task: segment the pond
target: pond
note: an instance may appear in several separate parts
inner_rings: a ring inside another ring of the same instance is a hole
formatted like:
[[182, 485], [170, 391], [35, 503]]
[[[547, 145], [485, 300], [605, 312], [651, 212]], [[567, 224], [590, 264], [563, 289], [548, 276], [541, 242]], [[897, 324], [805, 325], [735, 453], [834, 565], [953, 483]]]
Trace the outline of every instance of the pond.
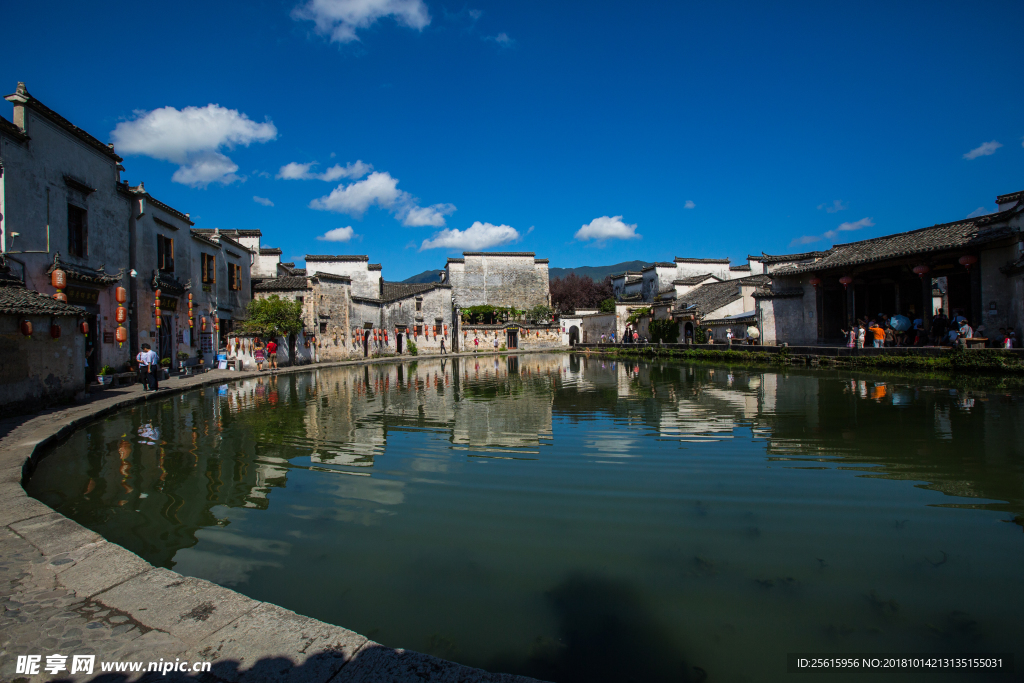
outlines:
[[[80, 429], [45, 457], [26, 486], [31, 495], [149, 561], [362, 633], [385, 645], [422, 651], [475, 666], [558, 681], [787, 681], [786, 653], [1021, 653], [1024, 636], [1024, 393], [976, 382], [965, 388], [944, 380], [847, 372], [650, 363], [550, 354], [333, 368], [238, 381], [149, 402]], [[976, 680], [969, 675], [938, 672], [924, 680]]]

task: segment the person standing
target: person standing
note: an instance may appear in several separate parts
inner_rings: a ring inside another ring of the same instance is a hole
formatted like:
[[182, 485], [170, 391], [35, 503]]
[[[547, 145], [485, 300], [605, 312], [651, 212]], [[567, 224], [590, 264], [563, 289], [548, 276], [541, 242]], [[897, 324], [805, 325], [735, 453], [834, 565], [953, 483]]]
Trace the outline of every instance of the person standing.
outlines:
[[259, 372], [262, 372], [265, 359], [264, 345], [261, 339], [256, 338], [254, 345], [253, 357]]
[[877, 322], [873, 321], [870, 324], [869, 330], [872, 334], [873, 340], [873, 346], [876, 348], [882, 348], [885, 340], [885, 331], [879, 326]]
[[442, 355], [446, 354], [445, 338], [441, 336], [440, 345], [440, 352]]
[[277, 369], [277, 356], [278, 346], [275, 340], [272, 337], [268, 342], [266, 346], [268, 365], [268, 370]]
[[158, 391], [158, 380], [157, 375], [159, 358], [156, 353], [152, 351], [149, 343], [145, 343], [141, 346], [142, 350], [137, 357], [139, 364], [140, 371], [143, 375], [144, 387], [144, 391], [149, 390]]
[[856, 339], [856, 348], [863, 349], [864, 347], [866, 335], [866, 331], [863, 323], [858, 323], [856, 331], [857, 336]]
[[496, 352], [498, 349], [499, 342], [498, 341], [497, 333], [495, 331], [495, 336], [493, 340], [493, 347]]

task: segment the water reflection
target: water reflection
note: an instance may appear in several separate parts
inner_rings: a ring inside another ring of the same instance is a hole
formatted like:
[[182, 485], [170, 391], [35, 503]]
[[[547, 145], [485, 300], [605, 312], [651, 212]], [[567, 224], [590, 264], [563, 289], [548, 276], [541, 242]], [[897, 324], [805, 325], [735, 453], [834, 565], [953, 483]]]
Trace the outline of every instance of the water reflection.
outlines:
[[934, 380], [827, 371], [770, 370], [618, 361], [575, 355], [528, 355], [328, 369], [233, 382], [136, 407], [78, 431], [44, 460], [28, 485], [33, 495], [155, 564], [209, 579], [312, 616], [350, 627], [388, 644], [424, 650], [468, 663], [558, 680], [783, 680], [787, 675], [764, 667], [790, 651], [897, 651], [1013, 650], [1024, 633], [1021, 617], [1004, 606], [1024, 603], [1018, 568], [1024, 556], [1017, 525], [1024, 526], [1024, 471], [1020, 394], [978, 382], [969, 389]]

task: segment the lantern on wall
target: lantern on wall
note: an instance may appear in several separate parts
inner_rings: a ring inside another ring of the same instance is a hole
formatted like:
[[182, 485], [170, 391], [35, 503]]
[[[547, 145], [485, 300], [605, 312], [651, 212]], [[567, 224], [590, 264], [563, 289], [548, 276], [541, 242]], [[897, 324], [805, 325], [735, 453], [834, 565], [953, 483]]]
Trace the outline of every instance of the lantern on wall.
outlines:
[[50, 334], [51, 338], [56, 339], [60, 338], [61, 334], [61, 328], [59, 324], [54, 320], [52, 320], [50, 326]]
[[925, 275], [930, 272], [929, 266], [923, 264], [917, 266], [912, 269], [914, 273], [918, 275], [922, 280]]
[[202, 332], [206, 331], [207, 322], [205, 316], [200, 316], [200, 328]]
[[816, 276], [811, 278], [810, 279], [809, 281], [816, 290], [818, 287], [822, 282], [821, 278], [820, 278]]
[[63, 292], [59, 291], [58, 292], [54, 294], [53, 298], [58, 301], [67, 302], [67, 296]]
[[978, 257], [973, 255], [965, 255], [959, 258], [959, 263], [965, 267], [969, 271], [971, 266], [978, 262]]
[[127, 301], [127, 293], [124, 287], [118, 286], [115, 291], [115, 299], [117, 303], [122, 304]]
[[160, 298], [162, 293], [160, 289], [155, 289], [155, 316], [156, 328], [159, 329], [161, 328], [161, 317]]
[[82, 334], [87, 336], [89, 331], [89, 327], [88, 322], [84, 321], [83, 320], [80, 324], [80, 330]]
[[847, 275], [840, 278], [839, 280], [843, 285], [845, 289], [849, 287], [847, 286], [853, 282], [853, 278]]
[[192, 298], [192, 294], [193, 293], [189, 292], [187, 297], [188, 311], [189, 324], [190, 328], [194, 327], [193, 308]]
[[128, 338], [127, 330], [122, 326], [118, 326], [115, 331], [115, 339], [119, 345], [120, 345], [126, 342]]
[[213, 320], [213, 326], [215, 331], [220, 331], [219, 318], [214, 317]]
[[448, 326], [446, 323], [443, 328], [444, 333], [444, 337], [448, 335]]
[[31, 321], [27, 319], [22, 321], [20, 326], [21, 332], [25, 336], [31, 336], [33, 330], [33, 326]]
[[59, 290], [65, 288], [67, 283], [66, 273], [62, 269], [58, 268], [51, 273], [51, 283], [53, 287]]
[[124, 306], [119, 306], [115, 311], [115, 319], [117, 323], [124, 323], [127, 319], [127, 310]]

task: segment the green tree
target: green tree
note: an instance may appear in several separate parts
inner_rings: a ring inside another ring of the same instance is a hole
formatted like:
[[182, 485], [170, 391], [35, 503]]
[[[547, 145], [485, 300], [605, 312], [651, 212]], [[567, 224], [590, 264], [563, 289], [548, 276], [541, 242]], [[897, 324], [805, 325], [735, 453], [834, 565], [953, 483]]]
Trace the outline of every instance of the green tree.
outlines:
[[606, 313], [615, 312], [615, 298], [606, 298], [600, 302], [599, 307], [599, 311], [602, 313]]
[[244, 333], [270, 337], [277, 337], [297, 334], [303, 329], [302, 312], [302, 306], [300, 302], [281, 299], [275, 294], [265, 299], [253, 299], [247, 309], [247, 318], [240, 326]]

